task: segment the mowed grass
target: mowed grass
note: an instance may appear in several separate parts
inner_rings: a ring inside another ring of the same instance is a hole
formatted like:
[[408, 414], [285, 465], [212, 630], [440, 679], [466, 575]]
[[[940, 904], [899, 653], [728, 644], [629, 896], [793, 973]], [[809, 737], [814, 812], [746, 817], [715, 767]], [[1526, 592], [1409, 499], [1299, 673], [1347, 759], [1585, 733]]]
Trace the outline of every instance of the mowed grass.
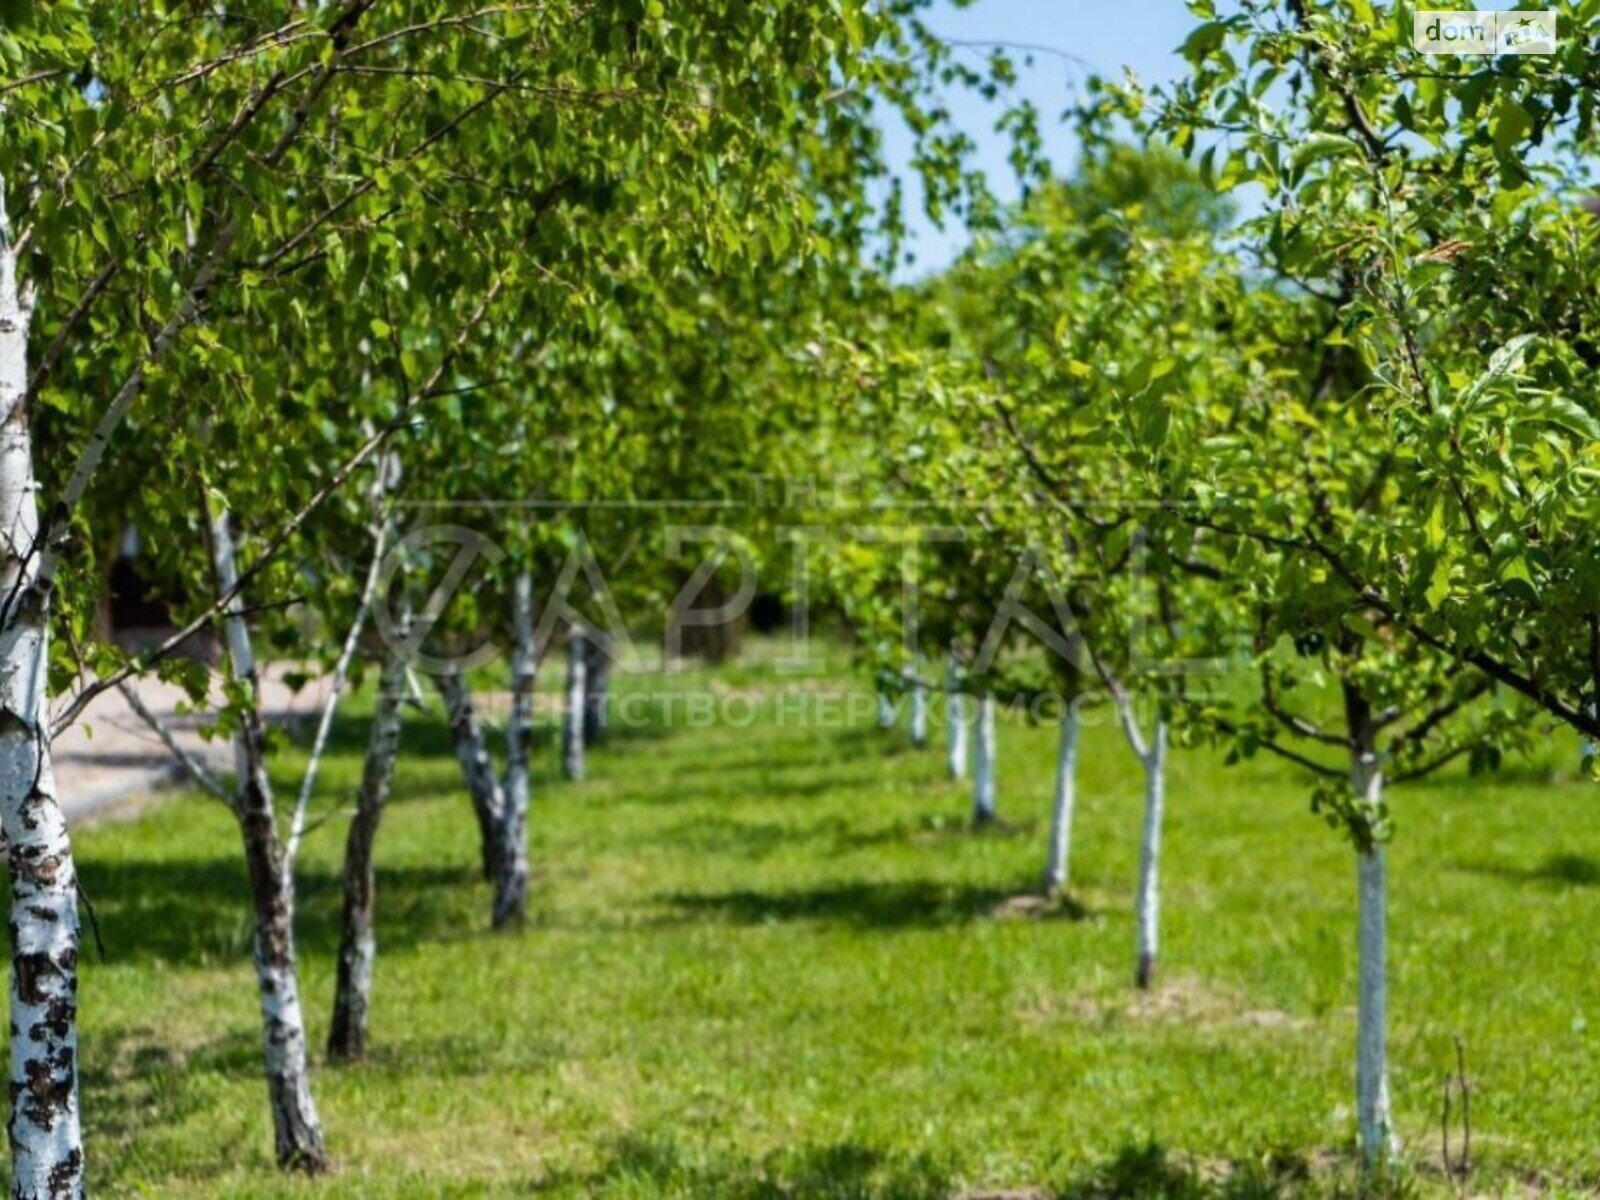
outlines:
[[[1098, 714], [1085, 736], [1070, 907], [1042, 916], [1010, 901], [1038, 880], [1053, 767], [1055, 731], [1004, 721], [999, 785], [1008, 832], [970, 834], [966, 788], [945, 778], [941, 726], [926, 752], [863, 724], [820, 723], [776, 696], [801, 687], [833, 719], [849, 678], [794, 680], [759, 662], [717, 673], [620, 678], [620, 695], [660, 689], [735, 698], [736, 724], [686, 729], [682, 703], [594, 751], [587, 783], [559, 783], [549, 728], [539, 754], [531, 835], [537, 882], [527, 929], [491, 935], [472, 818], [439, 716], [408, 715], [395, 798], [379, 839], [379, 960], [371, 1063], [348, 1069], [322, 1065], [336, 948], [342, 820], [312, 834], [301, 874], [300, 961], [333, 1174], [314, 1181], [281, 1178], [272, 1165], [242, 868], [232, 818], [203, 796], [171, 795], [134, 820], [83, 830], [77, 848], [107, 952], [84, 967], [82, 1064], [93, 1186], [98, 1195], [180, 1197], [937, 1197], [1029, 1189], [1024, 1195], [1201, 1197], [1353, 1193], [1354, 868], [1350, 850], [1308, 811], [1306, 779], [1272, 760], [1229, 769], [1210, 751], [1175, 752], [1169, 789], [1160, 986], [1147, 997], [1133, 993], [1131, 907], [1141, 805], [1138, 770], [1110, 719]], [[1395, 794], [1400, 831], [1392, 850], [1392, 1046], [1395, 1101], [1408, 1164], [1398, 1190], [1450, 1194], [1439, 1167], [1441, 1088], [1463, 1038], [1472, 1082], [1474, 1194], [1589, 1194], [1600, 1148], [1600, 828], [1595, 790], [1533, 764], [1488, 781], [1455, 776]], [[339, 729], [318, 805], [349, 797], [366, 732], [359, 700]], [[1551, 761], [1575, 758], [1566, 736], [1552, 739]]]

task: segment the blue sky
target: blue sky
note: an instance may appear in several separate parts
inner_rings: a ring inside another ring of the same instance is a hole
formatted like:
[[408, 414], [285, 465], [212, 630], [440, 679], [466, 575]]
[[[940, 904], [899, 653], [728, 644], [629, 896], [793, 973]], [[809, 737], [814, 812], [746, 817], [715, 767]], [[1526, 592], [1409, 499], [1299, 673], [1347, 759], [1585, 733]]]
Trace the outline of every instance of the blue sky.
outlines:
[[[1046, 47], [1063, 52], [1036, 51], [1030, 67], [1023, 64], [1023, 51], [1012, 51], [1020, 72], [1019, 91], [1036, 105], [1044, 118], [1046, 148], [1059, 170], [1068, 168], [1076, 156], [1071, 135], [1055, 121], [1090, 71], [1117, 78], [1125, 65], [1132, 68], [1147, 85], [1179, 77], [1184, 66], [1175, 51], [1194, 23], [1182, 0], [978, 0], [963, 10], [941, 0], [927, 17], [931, 28], [951, 42], [972, 43], [958, 51], [981, 63], [994, 42]], [[946, 98], [959, 123], [978, 144], [977, 162], [1000, 195], [1014, 196], [1004, 137], [992, 130], [1003, 108], [957, 90]], [[920, 274], [946, 264], [966, 241], [960, 228], [937, 229], [918, 210], [910, 214], [916, 260], [909, 273]], [[909, 158], [904, 130], [887, 130], [891, 162], [900, 167]], [[1083, 62], [1068, 61], [1062, 53]]]
[[[1040, 110], [1047, 151], [1059, 172], [1069, 170], [1075, 159], [1074, 137], [1056, 120], [1089, 72], [1118, 78], [1126, 65], [1148, 86], [1181, 78], [1185, 65], [1176, 51], [1196, 23], [1182, 0], [975, 0], [965, 9], [937, 0], [926, 18], [930, 27], [950, 42], [967, 44], [962, 51], [979, 64], [996, 42], [1051, 48], [1033, 53], [1031, 66], [1024, 65], [1022, 50], [1012, 52], [1021, 74], [1018, 90]], [[1003, 108], [961, 91], [953, 91], [945, 98], [954, 116], [978, 145], [977, 162], [998, 194], [1008, 199], [1016, 194], [1006, 156], [1006, 139], [992, 129]], [[947, 264], [967, 241], [959, 225], [941, 229], [932, 225], [914, 203], [908, 214], [915, 262], [900, 269], [909, 278], [935, 271]], [[909, 199], [919, 194], [908, 170], [910, 139], [902, 127], [885, 129], [890, 163], [904, 179]], [[1520, 7], [1516, 0], [1464, 0], [1462, 7], [1483, 11]], [[1248, 196], [1236, 197], [1244, 209], [1251, 207]]]

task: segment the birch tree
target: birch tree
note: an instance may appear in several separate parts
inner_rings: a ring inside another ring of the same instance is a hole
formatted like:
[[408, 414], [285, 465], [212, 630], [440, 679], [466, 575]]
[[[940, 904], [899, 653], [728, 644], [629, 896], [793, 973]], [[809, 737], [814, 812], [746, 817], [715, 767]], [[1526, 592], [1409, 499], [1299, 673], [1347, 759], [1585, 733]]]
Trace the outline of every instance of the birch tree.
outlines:
[[78, 922], [75, 866], [51, 766], [47, 677], [50, 579], [45, 572], [30, 412], [26, 401], [30, 375], [28, 341], [36, 294], [19, 277], [16, 234], [5, 213], [4, 185], [0, 182], [0, 414], [0, 527], [5, 533], [0, 575], [6, 601], [0, 612], [0, 828], [4, 834], [11, 880], [12, 969], [10, 986], [12, 1113], [9, 1127], [14, 1197], [76, 1196], [82, 1194], [83, 1160], [78, 1092], [77, 993]]
[[338, 953], [333, 1014], [329, 1029], [327, 1049], [330, 1060], [354, 1061], [366, 1057], [376, 955], [375, 914], [376, 887], [373, 855], [379, 825], [389, 796], [401, 734], [402, 705], [407, 698], [406, 664], [401, 654], [391, 649], [384, 656], [356, 804], [347, 834], [342, 870], [341, 938]]
[[581, 623], [569, 627], [566, 638], [566, 669], [562, 724], [562, 766], [565, 777], [571, 781], [582, 781], [585, 776], [585, 725], [584, 716], [587, 704], [588, 639]]
[[[738, 4], [703, 5], [668, 15], [660, 7], [491, 9], [468, 18], [349, 1], [257, 22], [229, 9], [148, 25], [145, 9], [125, 4], [52, 5], [7, 29], [6, 58], [20, 68], [6, 88], [4, 209], [12, 601], [0, 637], [15, 695], [10, 799], [5, 813], [17, 902], [45, 923], [19, 925], [12, 1012], [19, 1028], [36, 1029], [42, 1004], [52, 1015], [37, 1039], [12, 1039], [19, 1098], [41, 1088], [42, 1105], [12, 1120], [17, 1195], [80, 1195], [83, 1157], [75, 1115], [76, 916], [65, 827], [49, 794], [47, 732], [60, 731], [99, 694], [154, 668], [188, 637], [223, 617], [231, 635], [229, 709], [242, 747], [239, 791], [246, 857], [256, 893], [261, 981], [292, 984], [291, 893], [253, 703], [246, 588], [263, 603], [280, 602], [292, 577], [290, 549], [319, 504], [401, 427], [436, 399], [426, 379], [449, 335], [409, 337], [412, 282], [472, 309], [484, 294], [429, 278], [429, 265], [405, 260], [409, 245], [452, 237], [456, 263], [491, 262], [513, 244], [538, 267], [522, 316], [571, 319], [603, 291], [619, 258], [635, 259], [646, 270], [685, 256], [710, 269], [755, 250], [782, 252], [818, 212], [773, 146], [803, 144], [815, 175], [861, 182], [875, 152], [868, 93], [910, 105], [926, 40], [909, 18], [915, 7], [806, 4], [777, 15]], [[139, 498], [152, 540], [187, 536], [189, 558], [222, 571], [227, 537], [257, 555], [235, 563], [236, 581], [191, 611], [177, 637], [131, 659], [91, 637], [48, 637], [52, 609], [77, 633], [99, 612], [96, 572], [77, 568], [73, 538], [95, 545], [105, 531], [85, 530], [81, 503], [128, 438], [163, 440], [169, 462], [159, 481], [190, 486], [206, 467], [216, 488], [213, 555], [199, 554], [208, 522], [196, 519], [194, 491], [151, 489]], [[264, 1009], [284, 1165], [316, 1168], [324, 1161], [286, 1000]], [[258, 457], [277, 493], [259, 511], [298, 514], [270, 532], [257, 525], [231, 438], [244, 427], [323, 434], [322, 447], [296, 442], [304, 457]], [[370, 411], [344, 368], [352, 359], [380, 359], [386, 382], [376, 436], [353, 452], [342, 418]], [[197, 396], [218, 402], [204, 433], [185, 408]], [[50, 690], [67, 693], [50, 721], [40, 674], [50, 656]], [[313, 471], [311, 494], [285, 473], [287, 463], [332, 468]]]

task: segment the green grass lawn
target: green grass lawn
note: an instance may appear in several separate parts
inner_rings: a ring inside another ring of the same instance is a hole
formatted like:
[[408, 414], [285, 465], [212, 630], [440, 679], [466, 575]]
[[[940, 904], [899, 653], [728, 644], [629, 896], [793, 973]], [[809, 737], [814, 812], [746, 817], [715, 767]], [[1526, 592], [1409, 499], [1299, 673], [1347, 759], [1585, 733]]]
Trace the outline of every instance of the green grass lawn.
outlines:
[[[903, 734], [772, 721], [771, 696], [794, 683], [759, 665], [669, 679], [670, 687], [733, 692], [766, 705], [752, 726], [623, 730], [593, 756], [588, 783], [558, 783], [547, 729], [531, 821], [536, 887], [530, 926], [513, 935], [487, 933], [488, 888], [476, 878], [475, 825], [439, 718], [409, 716], [395, 799], [379, 839], [379, 956], [372, 1062], [353, 1069], [320, 1065], [332, 988], [343, 822], [324, 824], [308, 841], [298, 927], [321, 1110], [336, 1171], [316, 1182], [280, 1178], [271, 1163], [242, 867], [232, 820], [213, 800], [182, 794], [77, 838], [83, 878], [96, 906], [108, 956], [85, 967], [82, 992], [84, 1104], [95, 1191], [100, 1195], [182, 1197], [734, 1196], [928, 1197], [1014, 1191], [1031, 1196], [1256, 1196], [1351, 1191], [1355, 869], [1349, 849], [1307, 809], [1305, 780], [1275, 761], [1228, 769], [1210, 752], [1176, 751], [1171, 768], [1160, 987], [1133, 994], [1131, 900], [1140, 816], [1139, 774], [1113, 723], [1098, 714], [1084, 744], [1072, 909], [1039, 918], [1005, 905], [1039, 875], [1055, 738], [1053, 729], [1001, 726], [1000, 804], [1014, 831], [971, 835], [964, 786], [945, 780], [942, 748], [913, 752]], [[1454, 776], [1394, 796], [1400, 830], [1392, 852], [1392, 1046], [1396, 1110], [1410, 1165], [1402, 1189], [1449, 1195], [1438, 1168], [1441, 1087], [1462, 1036], [1473, 1081], [1474, 1193], [1579, 1192], [1600, 1177], [1599, 833], [1594, 789], [1528, 765], [1490, 782]], [[359, 702], [338, 732], [322, 802], [353, 789], [365, 735]], [[620, 679], [621, 690], [662, 687], [659, 675]], [[842, 678], [803, 683], [817, 695], [852, 686]]]

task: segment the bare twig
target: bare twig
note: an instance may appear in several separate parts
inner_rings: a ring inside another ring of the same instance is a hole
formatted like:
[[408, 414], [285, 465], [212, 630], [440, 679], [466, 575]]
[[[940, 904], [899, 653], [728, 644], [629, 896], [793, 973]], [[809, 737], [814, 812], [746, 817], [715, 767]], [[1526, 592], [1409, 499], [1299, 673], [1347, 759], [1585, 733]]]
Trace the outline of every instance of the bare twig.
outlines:
[[231, 808], [235, 805], [235, 798], [218, 778], [201, 762], [181, 745], [164, 722], [142, 702], [136, 691], [125, 679], [115, 685], [132, 710], [150, 728], [198, 786]]

